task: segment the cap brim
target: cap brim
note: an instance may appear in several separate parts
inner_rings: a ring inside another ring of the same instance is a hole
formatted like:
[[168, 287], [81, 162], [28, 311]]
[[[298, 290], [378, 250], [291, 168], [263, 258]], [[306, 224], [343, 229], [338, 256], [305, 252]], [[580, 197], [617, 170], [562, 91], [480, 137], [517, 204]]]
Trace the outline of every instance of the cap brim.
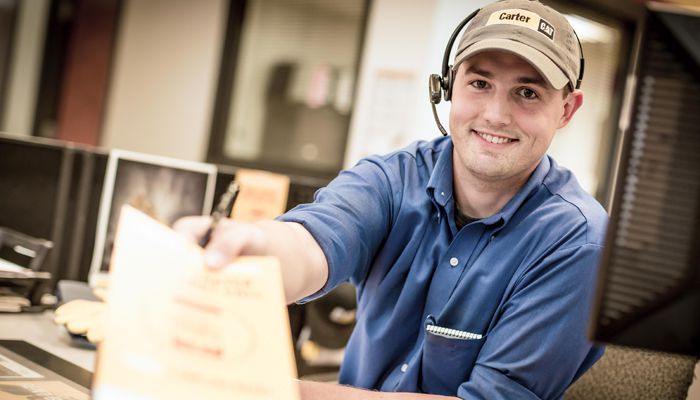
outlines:
[[561, 89], [569, 83], [569, 81], [565, 74], [558, 68], [554, 62], [541, 52], [525, 44], [515, 41], [507, 39], [484, 39], [470, 46], [457, 56], [455, 62], [455, 66], [469, 57], [481, 52], [489, 50], [500, 50], [509, 52], [521, 57], [529, 63], [556, 89]]

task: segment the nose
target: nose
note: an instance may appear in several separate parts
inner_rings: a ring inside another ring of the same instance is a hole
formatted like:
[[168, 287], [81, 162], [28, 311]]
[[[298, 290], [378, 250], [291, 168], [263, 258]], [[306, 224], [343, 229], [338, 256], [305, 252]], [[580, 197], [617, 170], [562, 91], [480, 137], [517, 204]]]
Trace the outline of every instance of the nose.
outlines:
[[482, 116], [485, 121], [491, 126], [497, 127], [502, 126], [508, 126], [511, 122], [511, 113], [510, 106], [507, 99], [498, 94], [494, 93], [483, 106]]

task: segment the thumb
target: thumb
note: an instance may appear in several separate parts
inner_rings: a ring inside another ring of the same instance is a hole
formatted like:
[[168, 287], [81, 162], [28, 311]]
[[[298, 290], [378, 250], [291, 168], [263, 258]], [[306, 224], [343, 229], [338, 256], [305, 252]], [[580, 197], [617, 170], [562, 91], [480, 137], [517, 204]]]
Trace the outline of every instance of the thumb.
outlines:
[[210, 268], [217, 269], [225, 267], [228, 262], [236, 256], [227, 257], [226, 253], [221, 251], [220, 249], [210, 248], [213, 246], [208, 246], [206, 252], [205, 250], [204, 259], [206, 266]]

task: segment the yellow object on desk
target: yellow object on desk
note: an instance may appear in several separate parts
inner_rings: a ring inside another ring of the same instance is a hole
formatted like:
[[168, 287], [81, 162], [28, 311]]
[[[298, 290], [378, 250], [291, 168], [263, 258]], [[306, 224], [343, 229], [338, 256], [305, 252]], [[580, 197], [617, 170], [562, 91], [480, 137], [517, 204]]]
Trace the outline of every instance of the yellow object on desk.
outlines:
[[122, 211], [111, 265], [109, 303], [105, 328], [105, 338], [99, 347], [93, 394], [95, 400], [131, 398], [277, 400], [297, 400], [296, 372], [279, 265], [277, 259], [266, 257], [241, 257], [223, 270], [208, 270], [204, 266], [202, 249], [171, 230], [127, 205]]
[[101, 301], [97, 301], [78, 299], [64, 304], [56, 309], [54, 320], [57, 324], [65, 325], [66, 329], [72, 334], [83, 335], [87, 336], [88, 340], [93, 343], [97, 343], [101, 341], [103, 337], [103, 321], [106, 304]]
[[92, 343], [98, 343], [103, 339], [104, 331], [104, 316], [106, 305], [108, 289], [106, 281], [100, 283], [91, 290], [98, 300], [79, 299], [68, 301], [57, 308], [54, 313], [54, 322], [60, 325], [64, 325], [67, 331], [76, 335], [84, 335]]

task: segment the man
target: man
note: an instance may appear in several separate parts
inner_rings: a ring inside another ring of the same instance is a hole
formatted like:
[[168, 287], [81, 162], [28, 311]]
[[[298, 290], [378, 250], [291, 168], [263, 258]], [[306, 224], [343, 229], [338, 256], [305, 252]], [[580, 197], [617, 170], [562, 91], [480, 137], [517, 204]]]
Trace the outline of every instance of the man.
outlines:
[[[480, 11], [464, 31], [456, 56], [449, 122], [451, 136], [416, 143], [389, 155], [367, 157], [316, 194], [315, 203], [297, 207], [276, 220], [251, 225], [226, 221], [214, 233], [205, 253], [211, 267], [221, 267], [238, 254], [268, 254], [280, 257], [288, 301], [309, 301], [348, 279], [358, 288], [358, 319], [341, 368], [340, 382], [354, 387], [301, 382], [303, 398], [348, 399], [439, 398], [443, 395], [469, 399], [514, 399], [561, 398], [567, 387], [595, 362], [603, 352], [586, 339], [586, 329], [594, 279], [607, 217], [600, 205], [581, 189], [574, 177], [545, 154], [557, 129], [565, 127], [582, 103], [583, 93], [575, 89], [580, 67], [580, 49], [571, 25], [557, 12], [533, 0], [510, 0], [491, 4]], [[177, 229], [196, 238], [206, 229], [209, 218], [189, 218], [178, 222]]]

